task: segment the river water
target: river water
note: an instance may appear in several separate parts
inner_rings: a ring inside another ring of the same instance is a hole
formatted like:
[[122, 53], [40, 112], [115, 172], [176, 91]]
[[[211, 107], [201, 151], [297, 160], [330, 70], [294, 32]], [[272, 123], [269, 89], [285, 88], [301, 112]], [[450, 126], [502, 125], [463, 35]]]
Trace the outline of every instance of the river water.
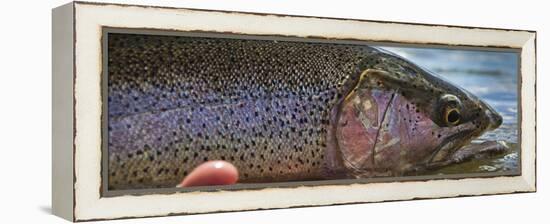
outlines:
[[452, 174], [475, 173], [507, 171], [519, 171], [518, 126], [518, 67], [519, 57], [518, 53], [509, 52], [445, 49], [397, 47], [381, 47], [415, 63], [439, 75], [448, 81], [474, 94], [492, 106], [503, 118], [503, 123], [500, 127], [481, 136], [473, 141], [480, 142], [490, 140], [504, 141], [512, 148], [507, 152], [484, 159], [475, 160], [461, 164], [449, 166], [433, 172], [435, 174]]

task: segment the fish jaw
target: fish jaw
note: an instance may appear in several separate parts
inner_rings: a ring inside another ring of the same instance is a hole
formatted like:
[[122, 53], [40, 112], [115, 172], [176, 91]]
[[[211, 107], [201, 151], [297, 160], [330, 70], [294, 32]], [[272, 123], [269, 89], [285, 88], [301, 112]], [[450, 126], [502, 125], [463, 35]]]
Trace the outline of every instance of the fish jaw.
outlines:
[[397, 95], [389, 108], [390, 114], [385, 120], [381, 136], [378, 141], [383, 142], [387, 139], [393, 136], [399, 136], [400, 142], [392, 147], [382, 147], [377, 148], [380, 163], [389, 160], [390, 154], [384, 152], [399, 151], [399, 158], [394, 160], [398, 162], [384, 168], [390, 169], [396, 174], [401, 174], [410, 168], [440, 160], [446, 158], [463, 145], [469, 143], [473, 138], [478, 136], [475, 124], [468, 122], [458, 126], [448, 127], [442, 127], [435, 123], [428, 114], [423, 113], [418, 106], [401, 95]]

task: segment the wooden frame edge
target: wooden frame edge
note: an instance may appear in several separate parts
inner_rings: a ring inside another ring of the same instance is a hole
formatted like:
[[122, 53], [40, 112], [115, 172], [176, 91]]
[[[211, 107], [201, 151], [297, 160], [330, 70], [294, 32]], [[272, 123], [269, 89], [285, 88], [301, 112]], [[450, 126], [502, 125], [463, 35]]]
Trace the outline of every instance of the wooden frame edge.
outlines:
[[[77, 173], [79, 162], [76, 157], [78, 143], [75, 135], [74, 144], [74, 164], [74, 194], [72, 217], [72, 221], [80, 221], [103, 220], [101, 217], [79, 216], [78, 209], [84, 209], [85, 207], [77, 208], [78, 189], [76, 184], [78, 181], [78, 173]], [[532, 192], [536, 191], [536, 165], [533, 166], [534, 173], [532, 177], [526, 177], [522, 175], [526, 188], [522, 190], [497, 193], [494, 194], [501, 194], [523, 192]], [[527, 32], [533, 35], [533, 44], [534, 50], [533, 61], [535, 66], [533, 75], [534, 81], [534, 85], [536, 85], [536, 31], [518, 30], [495, 29], [487, 28], [481, 28], [479, 29], [519, 32]], [[132, 7], [137, 5], [106, 4], [86, 3], [77, 2], [73, 3], [68, 3], [73, 5], [73, 18], [76, 25], [77, 13], [77, 5], [107, 5], [128, 6]], [[389, 24], [402, 24], [414, 26], [416, 25], [427, 26], [448, 27], [464, 29], [471, 29], [472, 27], [449, 26], [439, 25], [415, 24], [386, 22]], [[126, 216], [106, 218], [104, 219], [134, 218], [135, 217], [148, 217], [170, 215], [175, 215], [175, 213], [168, 213], [166, 214], [139, 216]], [[381, 202], [386, 200], [380, 200], [381, 201], [361, 201], [345, 203], [324, 204], [314, 205], [304, 205], [307, 206], [322, 206], [338, 204], [363, 203], [376, 202]], [[337, 20], [337, 18], [311, 17], [290, 16], [282, 15], [286, 17], [313, 18], [318, 18], [330, 20]], [[473, 194], [471, 195], [454, 195], [439, 197], [434, 197], [437, 198], [476, 196], [480, 194]], [[533, 162], [536, 162], [536, 129], [534, 131], [535, 144], [533, 156]], [[77, 90], [75, 89], [74, 103], [75, 111], [78, 106], [77, 101], [78, 101]], [[73, 64], [76, 74], [78, 67], [77, 69], [76, 53], [73, 51], [74, 60]], [[77, 131], [77, 116], [76, 112], [73, 116], [75, 128], [73, 132]], [[397, 199], [398, 200], [411, 200], [431, 198], [433, 197], [419, 197], [421, 198]], [[75, 39], [77, 28], [73, 23], [73, 32]], [[266, 208], [259, 208], [255, 209], [244, 209], [238, 211], [251, 210], [262, 210]], [[75, 75], [73, 87], [78, 84], [76, 76]], [[250, 15], [256, 15], [253, 13], [244, 13], [238, 12], [238, 13]], [[216, 11], [212, 12], [236, 13], [234, 12]], [[282, 207], [271, 207], [267, 209], [284, 208]], [[228, 211], [217, 210], [212, 212], [226, 212]], [[536, 103], [536, 92], [535, 92], [533, 96]], [[76, 51], [76, 46], [72, 46], [72, 50]], [[536, 108], [534, 108], [534, 115], [536, 118]], [[524, 45], [529, 43], [531, 39], [529, 39]], [[151, 8], [146, 6], [136, 6], [140, 7]], [[301, 206], [288, 206], [291, 207], [303, 207]], [[361, 20], [350, 20], [351, 21], [363, 21]], [[372, 21], [366, 20], [365, 22], [374, 22]], [[177, 213], [180, 214], [190, 214], [188, 213]], [[163, 8], [161, 7], [151, 7], [154, 8]], [[261, 14], [265, 16], [270, 14]], [[180, 9], [178, 8], [169, 8], [172, 9]], [[386, 23], [379, 21], [373, 21], [377, 22]], [[395, 200], [387, 200], [388, 201], [397, 201]], [[198, 213], [190, 213], [194, 215]], [[188, 10], [194, 11], [190, 9], [184, 9]], [[536, 91], [536, 86], [534, 86], [535, 90]], [[536, 128], [536, 123], [534, 123], [535, 127]], [[79, 192], [84, 194], [85, 192]], [[344, 21], [349, 21], [344, 19]]]

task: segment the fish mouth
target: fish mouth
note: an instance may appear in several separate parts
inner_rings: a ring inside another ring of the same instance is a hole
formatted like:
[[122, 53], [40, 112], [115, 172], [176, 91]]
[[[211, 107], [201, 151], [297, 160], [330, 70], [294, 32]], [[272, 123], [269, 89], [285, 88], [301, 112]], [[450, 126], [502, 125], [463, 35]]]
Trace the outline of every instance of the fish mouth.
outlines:
[[485, 126], [481, 129], [472, 123], [469, 123], [461, 126], [454, 127], [458, 130], [445, 139], [442, 143], [438, 145], [434, 152], [428, 158], [425, 164], [428, 167], [443, 162], [457, 150], [462, 147], [472, 142], [476, 138], [487, 131], [491, 131], [499, 127], [502, 123], [502, 118], [494, 109], [487, 105], [485, 105], [485, 118], [487, 121]]
[[474, 138], [478, 136], [473, 132], [476, 128], [471, 127], [469, 128], [463, 129], [453, 134], [448, 137], [440, 144], [439, 144], [435, 150], [430, 156], [425, 164], [426, 166], [430, 166], [432, 164], [438, 163], [444, 160], [454, 153], [458, 149], [463, 146], [471, 142]]

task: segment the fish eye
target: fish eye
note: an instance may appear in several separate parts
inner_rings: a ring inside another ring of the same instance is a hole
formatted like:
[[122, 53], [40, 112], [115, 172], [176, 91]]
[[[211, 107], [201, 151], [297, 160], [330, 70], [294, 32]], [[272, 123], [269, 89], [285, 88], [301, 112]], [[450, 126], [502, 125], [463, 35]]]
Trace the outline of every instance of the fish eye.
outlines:
[[454, 126], [458, 124], [459, 124], [461, 117], [459, 110], [456, 108], [452, 108], [448, 107], [445, 111], [445, 122], [450, 126]]
[[458, 125], [461, 121], [461, 111], [462, 105], [460, 99], [454, 95], [448, 94], [444, 94], [446, 95], [441, 96], [440, 101], [441, 99], [440, 104], [443, 109], [441, 110], [443, 119], [442, 119], [447, 126], [454, 126]]

